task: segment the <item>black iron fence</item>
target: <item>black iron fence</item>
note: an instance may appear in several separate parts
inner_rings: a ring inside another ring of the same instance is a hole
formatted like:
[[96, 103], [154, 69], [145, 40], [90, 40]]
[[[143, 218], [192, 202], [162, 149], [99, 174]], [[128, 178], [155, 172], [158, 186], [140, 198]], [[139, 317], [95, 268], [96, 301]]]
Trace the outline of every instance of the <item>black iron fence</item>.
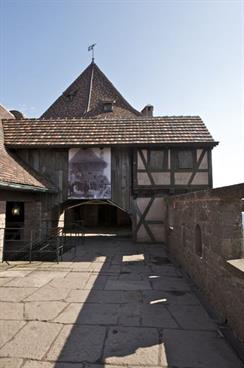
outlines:
[[65, 229], [60, 227], [49, 227], [49, 228], [41, 226], [40, 230], [32, 230], [28, 231], [25, 227], [12, 227], [0, 228], [0, 237], [3, 241], [3, 261], [23, 260], [31, 262], [35, 260], [51, 261], [56, 259], [56, 263], [62, 261], [64, 252], [71, 248], [75, 248], [75, 255], [76, 253], [76, 248], [78, 244], [84, 241], [84, 231], [81, 224], [74, 224], [69, 228]]

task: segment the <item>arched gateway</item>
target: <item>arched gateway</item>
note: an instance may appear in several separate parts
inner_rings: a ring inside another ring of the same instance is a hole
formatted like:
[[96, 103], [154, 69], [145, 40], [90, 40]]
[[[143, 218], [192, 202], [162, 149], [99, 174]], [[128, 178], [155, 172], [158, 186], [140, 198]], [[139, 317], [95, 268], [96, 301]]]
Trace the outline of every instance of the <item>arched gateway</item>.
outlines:
[[58, 226], [63, 228], [65, 232], [78, 230], [82, 230], [86, 236], [100, 235], [115, 236], [132, 237], [132, 216], [123, 209], [122, 209], [110, 200], [83, 200], [79, 201], [69, 200], [62, 204], [63, 211], [60, 216]]

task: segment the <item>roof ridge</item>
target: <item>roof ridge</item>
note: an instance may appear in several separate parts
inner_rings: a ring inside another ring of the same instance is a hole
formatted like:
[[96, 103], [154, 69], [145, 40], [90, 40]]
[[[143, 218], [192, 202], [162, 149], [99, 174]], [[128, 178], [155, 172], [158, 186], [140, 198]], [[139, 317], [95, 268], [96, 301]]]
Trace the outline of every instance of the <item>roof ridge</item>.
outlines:
[[92, 62], [92, 68], [90, 82], [89, 90], [89, 94], [88, 98], [87, 107], [85, 113], [87, 113], [90, 109], [91, 98], [92, 90], [93, 83], [94, 69], [94, 62]]
[[151, 121], [155, 120], [168, 119], [173, 120], [171, 119], [182, 120], [190, 119], [193, 120], [199, 120], [203, 121], [201, 117], [197, 115], [182, 115], [162, 116], [146, 117], [141, 115], [137, 117], [119, 118], [112, 117], [112, 118], [93, 117], [69, 118], [35, 118], [13, 119], [2, 119], [2, 121], [7, 122], [14, 122], [17, 124], [18, 122], [22, 123], [25, 121], [39, 121], [43, 122], [47, 121], [49, 122], [53, 122], [60, 121], [58, 122], [67, 121], [89, 121], [93, 120], [97, 122], [98, 121], [109, 122], [114, 121], [118, 122], [119, 121]]

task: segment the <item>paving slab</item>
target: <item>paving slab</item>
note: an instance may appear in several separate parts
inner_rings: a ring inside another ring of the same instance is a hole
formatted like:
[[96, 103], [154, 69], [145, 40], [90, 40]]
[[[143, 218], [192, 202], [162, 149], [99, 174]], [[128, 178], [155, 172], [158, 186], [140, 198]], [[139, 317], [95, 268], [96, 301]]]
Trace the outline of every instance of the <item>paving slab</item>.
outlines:
[[0, 368], [20, 368], [22, 366], [23, 362], [23, 360], [22, 359], [10, 358], [0, 358]]
[[95, 324], [99, 325], [116, 324], [118, 316], [118, 305], [112, 304], [93, 304], [87, 303], [83, 304], [79, 303], [71, 303], [55, 320], [55, 322], [67, 324], [75, 323], [78, 324]]
[[0, 287], [0, 301], [4, 301], [19, 302], [23, 300], [28, 296], [32, 294], [35, 291], [39, 289], [35, 288], [24, 288], [8, 287], [8, 285], [5, 287]]
[[[138, 245], [128, 240], [110, 239], [86, 239], [85, 243], [77, 247], [77, 257], [73, 249], [59, 265], [48, 262], [28, 264], [17, 262], [9, 267], [0, 268], [0, 272], [6, 271], [6, 277], [1, 277], [0, 296], [0, 356], [7, 368], [11, 367], [12, 362], [21, 363], [21, 368], [160, 368], [164, 367], [191, 368], [240, 368], [241, 364], [235, 353], [230, 349], [226, 341], [216, 333], [217, 325], [208, 315], [194, 294], [187, 280], [182, 277], [180, 270], [171, 263], [162, 245]], [[4, 318], [20, 318], [20, 321], [6, 319]], [[10, 273], [16, 277], [9, 277]]]
[[63, 279], [55, 279], [50, 282], [49, 285], [55, 288], [62, 289], [70, 289], [68, 290], [77, 289], [83, 289], [87, 282], [89, 277], [89, 273], [75, 272], [71, 272]]
[[173, 330], [165, 330], [163, 333], [163, 339], [167, 361], [170, 366], [183, 367], [210, 368], [243, 368], [243, 365], [223, 338], [218, 337], [216, 333], [212, 332], [193, 331]]
[[182, 278], [169, 277], [165, 276], [161, 276], [158, 278], [154, 279], [150, 279], [150, 281], [154, 290], [164, 290], [166, 291], [171, 290], [186, 291], [190, 291], [190, 287], [186, 280], [181, 277]]
[[9, 282], [13, 280], [13, 278], [9, 277], [1, 277], [0, 280], [0, 286], [5, 285]]
[[[13, 338], [16, 334], [25, 324], [25, 322], [23, 321], [12, 321], [0, 320], [0, 347], [1, 347], [8, 341]], [[1, 353], [0, 355], [1, 357]]]
[[97, 291], [89, 290], [72, 290], [66, 299], [67, 302], [78, 302], [83, 303], [87, 302], [92, 303], [115, 304], [120, 304], [123, 300], [123, 292], [117, 291], [95, 290]]
[[91, 272], [95, 272], [95, 273], [99, 272], [100, 275], [107, 274], [116, 273], [117, 275], [120, 271], [120, 267], [119, 265], [115, 265], [111, 264], [111, 262], [107, 260], [107, 261], [103, 263], [101, 262], [96, 262], [92, 263], [90, 270]]
[[[99, 273], [95, 274], [91, 274], [84, 288], [84, 289], [89, 290], [102, 290], [104, 289], [108, 279], [108, 276], [99, 275]], [[111, 278], [113, 277], [112, 275]]]
[[179, 328], [179, 325], [169, 312], [165, 305], [162, 303], [158, 303], [160, 304], [143, 304], [142, 309], [142, 325], [145, 326], [155, 327], [172, 328]]
[[93, 264], [92, 262], [72, 262], [71, 266], [71, 270], [74, 271], [90, 271]]
[[21, 287], [19, 288], [26, 287], [41, 287], [51, 281], [49, 280], [56, 279], [60, 279], [64, 278], [67, 273], [65, 272], [61, 272], [41, 271], [34, 271], [36, 272], [30, 274], [25, 277], [18, 277], [13, 280], [9, 283], [8, 284], [9, 287]]
[[106, 284], [105, 289], [106, 290], [126, 290], [124, 291], [131, 290], [150, 290], [151, 288], [150, 284], [147, 280], [141, 281], [137, 281], [113, 280], [109, 279]]
[[168, 305], [198, 305], [200, 304], [199, 300], [192, 292], [188, 291], [181, 291], [177, 290], [177, 291], [173, 290], [169, 291], [159, 290], [151, 290], [153, 291], [142, 292], [142, 295], [143, 303], [150, 304], [155, 304], [160, 303], [163, 299], [167, 304]]
[[216, 325], [214, 322], [209, 316], [202, 306], [198, 305], [191, 306], [185, 305], [181, 305], [180, 309], [179, 306], [175, 305], [169, 305], [168, 308], [172, 315], [180, 326], [184, 329], [207, 330], [215, 330], [216, 332]]
[[33, 293], [31, 295], [24, 299], [24, 301], [60, 301], [65, 299], [70, 292], [70, 290], [65, 288], [56, 288], [48, 284], [38, 289]]
[[149, 328], [123, 327], [111, 327], [109, 330], [108, 336], [105, 342], [105, 347], [103, 356], [103, 360], [105, 363], [118, 365], [123, 364], [128, 364], [140, 366], [150, 366], [159, 364], [160, 352], [163, 348], [163, 344], [159, 343], [159, 335], [157, 329]]
[[0, 303], [0, 320], [23, 320], [23, 313], [24, 307], [23, 303], [2, 302], [1, 302]]
[[24, 277], [31, 273], [34, 270], [22, 270], [10, 269], [8, 270], [7, 270], [0, 272], [0, 278], [7, 277], [11, 278], [20, 277]]
[[[67, 304], [63, 302], [53, 301], [47, 301], [45, 302], [27, 302], [23, 305], [25, 305], [25, 320], [30, 320], [47, 321], [51, 321], [61, 313], [67, 305]], [[1, 304], [0, 307], [1, 309]]]
[[64, 269], [68, 270], [72, 269], [72, 267], [74, 263], [75, 262], [71, 262], [65, 261], [66, 262], [54, 263], [53, 262], [52, 270], [58, 269], [56, 270]]
[[117, 280], [122, 281], [146, 281], [147, 283], [148, 276], [143, 274], [144, 273], [130, 273], [124, 272], [119, 274]]
[[177, 268], [171, 264], [162, 266], [163, 265], [158, 265], [150, 264], [151, 275], [161, 276], [176, 277], [181, 276], [181, 274], [178, 268]]
[[84, 364], [82, 363], [66, 363], [48, 362], [40, 361], [28, 360], [30, 361], [26, 361], [22, 368], [84, 368]]
[[106, 331], [106, 327], [96, 326], [66, 325], [68, 326], [64, 326], [60, 334], [48, 353], [46, 358], [49, 360], [57, 360], [65, 362], [95, 362], [101, 357]]
[[119, 310], [119, 316], [118, 323], [119, 325], [128, 326], [139, 326], [141, 323], [141, 305], [139, 304], [121, 304]]
[[145, 264], [145, 262], [138, 263], [136, 262], [126, 262], [128, 263], [123, 263], [121, 266], [121, 273], [131, 273], [136, 274], [150, 275], [152, 272], [148, 264]]
[[34, 359], [41, 359], [47, 351], [54, 340], [60, 331], [62, 327], [61, 325], [53, 323], [39, 322], [31, 322], [33, 321], [27, 323], [19, 333], [9, 342], [5, 344], [5, 346], [0, 349], [0, 356], [5, 357], [16, 357]]
[[[83, 368], [124, 368], [157, 368], [168, 368], [165, 366], [163, 367], [162, 365], [158, 366], [150, 366], [150, 367], [143, 365], [144, 366], [132, 365], [114, 365], [102, 364], [104, 365], [96, 364], [85, 364]], [[71, 366], [70, 368], [72, 368]]]

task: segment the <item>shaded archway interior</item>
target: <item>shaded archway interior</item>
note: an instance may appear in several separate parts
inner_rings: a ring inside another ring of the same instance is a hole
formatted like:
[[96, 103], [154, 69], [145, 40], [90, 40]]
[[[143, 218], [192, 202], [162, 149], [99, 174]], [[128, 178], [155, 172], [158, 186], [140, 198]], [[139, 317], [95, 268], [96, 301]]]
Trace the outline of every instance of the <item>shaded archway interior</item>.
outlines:
[[131, 236], [132, 234], [132, 222], [129, 214], [125, 211], [117, 206], [106, 201], [85, 201], [74, 202], [70, 202], [70, 204], [65, 207], [64, 212], [64, 229], [70, 229], [83, 228], [86, 234], [95, 234]]

